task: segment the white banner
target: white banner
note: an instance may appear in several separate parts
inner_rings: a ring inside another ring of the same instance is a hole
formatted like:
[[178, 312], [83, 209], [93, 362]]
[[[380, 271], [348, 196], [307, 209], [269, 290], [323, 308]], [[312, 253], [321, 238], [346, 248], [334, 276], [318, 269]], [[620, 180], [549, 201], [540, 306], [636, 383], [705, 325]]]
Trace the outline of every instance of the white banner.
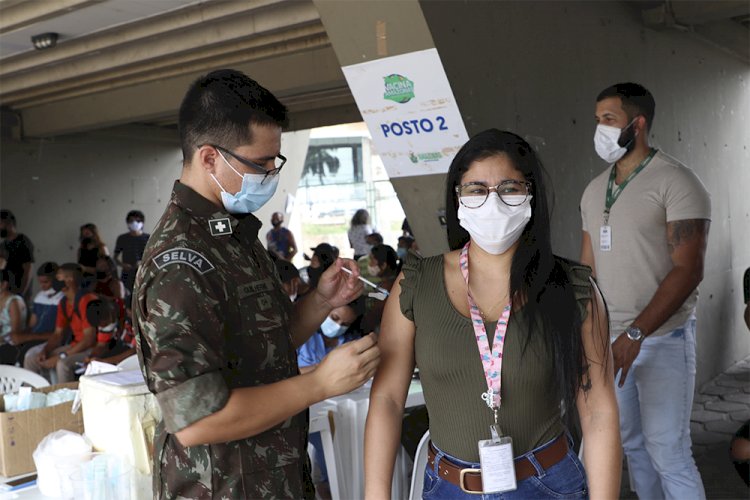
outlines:
[[469, 139], [437, 51], [435, 48], [349, 66], [342, 68], [358, 107], [371, 133], [373, 141], [390, 177], [427, 175], [447, 172], [453, 158], [462, 145]]

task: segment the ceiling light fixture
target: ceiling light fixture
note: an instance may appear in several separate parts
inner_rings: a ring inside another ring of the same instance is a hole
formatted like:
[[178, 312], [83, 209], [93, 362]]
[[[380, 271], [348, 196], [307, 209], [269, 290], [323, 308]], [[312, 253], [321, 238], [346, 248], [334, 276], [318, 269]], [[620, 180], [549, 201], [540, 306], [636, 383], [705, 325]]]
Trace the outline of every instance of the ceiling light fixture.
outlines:
[[51, 48], [55, 47], [59, 36], [57, 33], [49, 32], [32, 36], [31, 39], [33, 46], [38, 50], [42, 50]]

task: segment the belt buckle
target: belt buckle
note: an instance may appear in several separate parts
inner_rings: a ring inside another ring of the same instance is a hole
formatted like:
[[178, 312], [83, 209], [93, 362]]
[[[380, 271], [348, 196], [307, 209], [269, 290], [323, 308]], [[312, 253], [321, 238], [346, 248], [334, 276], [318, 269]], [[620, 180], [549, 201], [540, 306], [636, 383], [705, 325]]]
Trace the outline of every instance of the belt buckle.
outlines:
[[462, 491], [469, 494], [475, 495], [479, 495], [483, 494], [483, 491], [472, 491], [465, 488], [464, 483], [464, 478], [467, 473], [481, 473], [481, 469], [476, 469], [466, 468], [460, 470], [459, 485]]

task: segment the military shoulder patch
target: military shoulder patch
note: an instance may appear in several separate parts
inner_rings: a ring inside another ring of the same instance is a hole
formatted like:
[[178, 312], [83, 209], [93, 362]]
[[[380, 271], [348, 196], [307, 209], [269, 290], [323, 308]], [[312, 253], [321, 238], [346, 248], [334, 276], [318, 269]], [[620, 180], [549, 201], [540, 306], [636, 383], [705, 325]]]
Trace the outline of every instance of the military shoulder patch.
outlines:
[[232, 230], [231, 223], [229, 218], [221, 218], [217, 219], [211, 219], [209, 222], [209, 226], [212, 236], [219, 236], [232, 234]]
[[183, 263], [192, 267], [202, 274], [205, 274], [215, 269], [215, 266], [205, 257], [201, 254], [191, 249], [183, 248], [175, 248], [164, 251], [152, 259], [156, 267], [160, 270], [169, 265]]

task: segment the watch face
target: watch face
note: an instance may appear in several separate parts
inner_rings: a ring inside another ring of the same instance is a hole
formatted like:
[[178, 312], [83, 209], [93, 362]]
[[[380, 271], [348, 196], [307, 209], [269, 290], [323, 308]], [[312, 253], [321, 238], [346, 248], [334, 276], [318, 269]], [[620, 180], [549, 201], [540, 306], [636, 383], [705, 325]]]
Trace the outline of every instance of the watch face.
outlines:
[[643, 336], [642, 332], [639, 328], [635, 327], [627, 327], [626, 332], [627, 336], [632, 340], [636, 341], [641, 339]]

